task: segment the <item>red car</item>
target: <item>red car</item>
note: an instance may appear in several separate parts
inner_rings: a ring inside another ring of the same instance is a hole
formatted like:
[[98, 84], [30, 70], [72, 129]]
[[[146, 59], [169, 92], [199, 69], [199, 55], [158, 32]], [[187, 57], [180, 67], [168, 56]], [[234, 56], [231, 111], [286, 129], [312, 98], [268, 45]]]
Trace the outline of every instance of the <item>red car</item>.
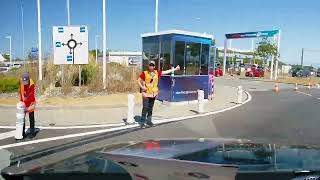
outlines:
[[246, 77], [264, 77], [264, 71], [262, 67], [258, 66], [258, 67], [254, 65], [252, 65], [251, 68], [248, 68], [244, 71], [246, 71], [245, 74]]

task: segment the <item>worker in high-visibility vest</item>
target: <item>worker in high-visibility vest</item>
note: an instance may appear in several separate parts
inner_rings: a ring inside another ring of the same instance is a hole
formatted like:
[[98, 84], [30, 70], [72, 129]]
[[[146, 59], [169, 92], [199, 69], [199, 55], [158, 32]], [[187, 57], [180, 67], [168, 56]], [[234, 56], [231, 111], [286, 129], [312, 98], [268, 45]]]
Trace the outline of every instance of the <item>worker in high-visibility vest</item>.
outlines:
[[[23, 72], [20, 82], [20, 101], [24, 103], [25, 110], [25, 114], [29, 113], [30, 130], [28, 135], [27, 133], [28, 138], [33, 138], [35, 135], [35, 121], [34, 114], [36, 102], [35, 95], [35, 84], [33, 80], [30, 77], [29, 73], [25, 72], [24, 74]], [[25, 123], [23, 126], [23, 135], [25, 138]]]
[[155, 68], [155, 61], [150, 60], [148, 64], [148, 69], [142, 72], [139, 77], [138, 82], [139, 86], [140, 86], [143, 99], [143, 106], [142, 111], [141, 120], [139, 123], [142, 128], [146, 126], [144, 125], [150, 126], [154, 126], [153, 122], [152, 121], [152, 113], [155, 100], [158, 95], [159, 91], [158, 87], [158, 83], [161, 76], [162, 75], [173, 73], [175, 71], [180, 70], [180, 66], [175, 67], [165, 71], [157, 70]]

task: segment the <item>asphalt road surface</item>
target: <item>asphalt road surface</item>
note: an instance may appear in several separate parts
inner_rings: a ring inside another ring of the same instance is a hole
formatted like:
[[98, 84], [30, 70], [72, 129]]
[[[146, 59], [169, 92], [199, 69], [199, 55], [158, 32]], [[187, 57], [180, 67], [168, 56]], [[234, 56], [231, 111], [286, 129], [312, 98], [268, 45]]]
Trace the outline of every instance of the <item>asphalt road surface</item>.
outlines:
[[[304, 88], [296, 92], [289, 86], [285, 89], [281, 89], [279, 93], [271, 91], [272, 85], [264, 91], [260, 91], [259, 88], [251, 88], [248, 84], [245, 89], [252, 89], [250, 93], [252, 97], [251, 101], [244, 105], [226, 112], [204, 117], [190, 119], [182, 121], [165, 124], [150, 128], [144, 129], [135, 128], [111, 133], [103, 133], [90, 136], [86, 136], [52, 141], [9, 148], [7, 150], [17, 156], [32, 153], [38, 153], [40, 157], [48, 152], [56, 152], [86, 144], [87, 147], [92, 147], [125, 141], [137, 141], [158, 138], [215, 138], [219, 137], [228, 138], [237, 138], [253, 140], [269, 143], [294, 144], [319, 144], [320, 135], [319, 131], [320, 127], [320, 89], [314, 89], [308, 90]], [[97, 129], [89, 129], [87, 130], [67, 130], [71, 133], [78, 133], [84, 131], [92, 131]], [[66, 133], [56, 131], [51, 133]], [[234, 82], [229, 84], [237, 85]], [[55, 151], [50, 151], [53, 147]]]

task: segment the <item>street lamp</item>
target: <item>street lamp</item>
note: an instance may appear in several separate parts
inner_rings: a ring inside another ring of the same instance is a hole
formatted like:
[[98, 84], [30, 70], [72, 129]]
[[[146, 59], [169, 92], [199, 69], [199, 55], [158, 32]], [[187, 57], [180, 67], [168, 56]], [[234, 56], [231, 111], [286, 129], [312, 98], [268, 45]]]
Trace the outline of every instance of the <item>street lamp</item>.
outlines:
[[103, 0], [103, 88], [106, 89], [106, 84], [107, 86], [106, 81], [106, 47], [107, 49], [106, 44], [106, 0]]
[[41, 38], [41, 23], [40, 6], [40, 0], [37, 0], [37, 15], [38, 31], [38, 59], [39, 63], [38, 61], [39, 67], [39, 79], [41, 82], [42, 78], [42, 47], [41, 43], [42, 45]]
[[97, 38], [100, 37], [99, 35], [95, 35], [95, 44], [96, 58], [96, 65], [98, 62], [98, 47]]
[[9, 67], [13, 66], [12, 65], [12, 40], [11, 42], [12, 37], [10, 36], [6, 36], [5, 38], [9, 39], [10, 47], [10, 66]]
[[158, 0], [156, 0], [155, 14], [155, 32], [158, 32]]

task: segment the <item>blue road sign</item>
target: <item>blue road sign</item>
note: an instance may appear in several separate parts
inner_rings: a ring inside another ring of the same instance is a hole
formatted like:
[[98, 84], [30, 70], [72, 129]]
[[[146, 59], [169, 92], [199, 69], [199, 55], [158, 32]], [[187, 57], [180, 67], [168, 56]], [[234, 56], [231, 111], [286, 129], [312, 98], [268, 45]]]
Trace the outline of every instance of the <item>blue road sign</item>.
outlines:
[[55, 45], [57, 47], [61, 47], [61, 42], [56, 42]]
[[80, 27], [80, 32], [85, 32], [85, 27]]
[[58, 31], [59, 33], [63, 33], [64, 31], [63, 27], [58, 27]]
[[68, 55], [67, 58], [68, 63], [70, 61], [72, 61], [72, 55]]

